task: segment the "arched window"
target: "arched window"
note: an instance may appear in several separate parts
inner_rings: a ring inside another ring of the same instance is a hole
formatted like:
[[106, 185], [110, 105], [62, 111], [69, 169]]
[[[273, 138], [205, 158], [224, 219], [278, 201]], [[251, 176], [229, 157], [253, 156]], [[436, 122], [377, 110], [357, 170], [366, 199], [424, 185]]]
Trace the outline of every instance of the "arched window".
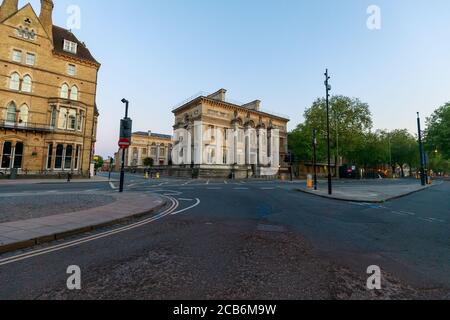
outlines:
[[10, 78], [10, 84], [9, 88], [12, 90], [19, 90], [20, 88], [20, 77], [18, 73], [13, 73]]
[[19, 125], [22, 126], [26, 126], [28, 122], [28, 106], [25, 104], [20, 107], [19, 120]]
[[1, 168], [4, 169], [9, 169], [11, 165], [12, 147], [12, 143], [7, 141], [3, 143], [3, 150], [1, 162]]
[[63, 159], [64, 146], [62, 144], [58, 144], [56, 150], [55, 167], [55, 169], [62, 169]]
[[56, 127], [57, 119], [57, 111], [56, 107], [54, 107], [52, 108], [51, 117], [50, 125], [53, 129], [54, 128]]
[[74, 85], [71, 89], [70, 94], [70, 99], [75, 101], [78, 100], [78, 88], [75, 86]]
[[25, 75], [27, 76], [24, 76], [22, 84], [22, 91], [25, 92], [30, 93], [32, 90], [32, 80], [30, 76], [29, 75]]
[[17, 169], [21, 169], [22, 167], [22, 162], [24, 146], [23, 143], [16, 143], [14, 154], [13, 167], [13, 168]]
[[8, 105], [7, 109], [6, 122], [9, 124], [15, 124], [16, 120], [16, 106], [13, 101]]
[[69, 97], [69, 86], [67, 84], [63, 84], [61, 88], [61, 90], [60, 97], [66, 99], [70, 98]]

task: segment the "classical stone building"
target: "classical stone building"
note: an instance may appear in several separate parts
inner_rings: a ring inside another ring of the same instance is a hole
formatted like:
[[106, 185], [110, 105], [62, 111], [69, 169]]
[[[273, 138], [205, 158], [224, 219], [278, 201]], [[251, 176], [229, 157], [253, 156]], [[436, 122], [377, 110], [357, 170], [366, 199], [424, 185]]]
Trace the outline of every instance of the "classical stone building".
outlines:
[[[172, 147], [172, 136], [168, 135], [155, 133], [149, 131], [147, 132], [136, 132], [132, 134], [131, 147], [126, 151], [125, 158], [125, 165], [127, 169], [133, 168], [138, 169], [143, 169], [146, 167], [144, 161], [147, 157], [153, 159], [153, 164], [155, 167], [166, 166], [170, 163]], [[115, 169], [119, 171], [122, 159], [122, 152], [120, 149], [115, 155]]]
[[4, 0], [0, 8], [0, 166], [0, 173], [5, 174], [16, 168], [19, 174], [37, 175], [70, 172], [80, 175], [88, 175], [91, 169], [92, 157], [96, 140], [98, 111], [96, 105], [97, 77], [100, 65], [93, 57], [84, 43], [80, 42], [72, 32], [53, 25], [52, 18], [54, 3], [50, 0], [42, 0], [39, 17], [29, 3], [19, 10], [17, 0]]
[[287, 125], [289, 121], [287, 117], [264, 111], [260, 108], [260, 101], [258, 100], [245, 104], [229, 102], [226, 97], [226, 90], [222, 89], [211, 95], [201, 94], [178, 107], [173, 112], [175, 116], [174, 135], [174, 147], [173, 162], [181, 168], [188, 167], [197, 169], [196, 176], [204, 176], [227, 177], [231, 175], [238, 177], [263, 176], [276, 175], [283, 163], [287, 150]]

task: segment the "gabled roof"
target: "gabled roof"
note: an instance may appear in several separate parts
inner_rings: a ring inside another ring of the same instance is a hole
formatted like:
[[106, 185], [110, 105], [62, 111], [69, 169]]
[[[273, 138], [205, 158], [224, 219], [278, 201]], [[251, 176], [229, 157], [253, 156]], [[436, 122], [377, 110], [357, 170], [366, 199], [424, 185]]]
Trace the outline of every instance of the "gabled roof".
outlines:
[[[71, 31], [57, 26], [53, 26], [53, 35], [54, 49], [57, 53], [78, 59], [90, 62], [99, 65], [101, 64], [97, 61], [95, 59], [85, 45], [77, 39], [75, 35]], [[68, 52], [64, 51], [64, 40], [68, 40], [77, 44], [77, 53], [75, 54]]]

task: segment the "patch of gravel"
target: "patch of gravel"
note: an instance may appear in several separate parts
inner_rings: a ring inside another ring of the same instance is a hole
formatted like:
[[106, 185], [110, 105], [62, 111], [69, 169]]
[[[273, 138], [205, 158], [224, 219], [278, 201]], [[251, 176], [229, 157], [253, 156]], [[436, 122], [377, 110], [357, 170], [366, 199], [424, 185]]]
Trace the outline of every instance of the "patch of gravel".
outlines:
[[0, 215], [0, 223], [23, 220], [43, 217], [66, 213], [71, 213], [90, 209], [107, 205], [114, 202], [115, 200], [112, 196], [102, 195], [76, 194], [65, 194], [61, 195], [29, 196], [1, 198]]
[[[381, 291], [370, 291], [366, 289], [367, 275], [363, 272], [359, 274], [314, 254], [312, 248], [302, 236], [289, 232], [282, 233], [261, 231], [237, 224], [221, 223], [214, 224], [198, 221], [177, 219], [159, 224], [153, 231], [151, 236], [157, 240], [151, 247], [131, 257], [124, 257], [122, 261], [111, 261], [110, 265], [91, 266], [84, 274], [81, 291], [72, 292], [60, 287], [48, 288], [34, 297], [40, 299], [85, 299], [179, 300], [187, 299], [202, 300], [240, 300], [244, 299], [257, 300], [389, 300], [415, 299], [428, 298], [415, 289], [401, 282], [391, 275], [384, 274]], [[442, 293], [436, 291], [435, 296], [442, 297]]]

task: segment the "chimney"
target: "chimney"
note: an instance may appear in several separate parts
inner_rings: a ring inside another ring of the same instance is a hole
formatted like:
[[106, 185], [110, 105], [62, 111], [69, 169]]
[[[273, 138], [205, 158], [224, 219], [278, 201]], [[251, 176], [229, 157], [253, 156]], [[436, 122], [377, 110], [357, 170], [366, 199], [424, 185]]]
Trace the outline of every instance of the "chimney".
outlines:
[[208, 98], [225, 102], [226, 98], [226, 94], [227, 90], [223, 89], [220, 89], [220, 90], [208, 96]]
[[39, 18], [41, 23], [43, 26], [49, 37], [52, 42], [53, 40], [53, 25], [52, 16], [54, 5], [52, 0], [41, 0], [41, 10]]
[[260, 107], [261, 101], [257, 100], [254, 101], [244, 105], [242, 105], [242, 107], [252, 110], [259, 111], [260, 109]]
[[18, 11], [18, 0], [4, 0], [1, 6], [0, 7], [0, 22], [5, 20], [5, 19], [9, 17]]

